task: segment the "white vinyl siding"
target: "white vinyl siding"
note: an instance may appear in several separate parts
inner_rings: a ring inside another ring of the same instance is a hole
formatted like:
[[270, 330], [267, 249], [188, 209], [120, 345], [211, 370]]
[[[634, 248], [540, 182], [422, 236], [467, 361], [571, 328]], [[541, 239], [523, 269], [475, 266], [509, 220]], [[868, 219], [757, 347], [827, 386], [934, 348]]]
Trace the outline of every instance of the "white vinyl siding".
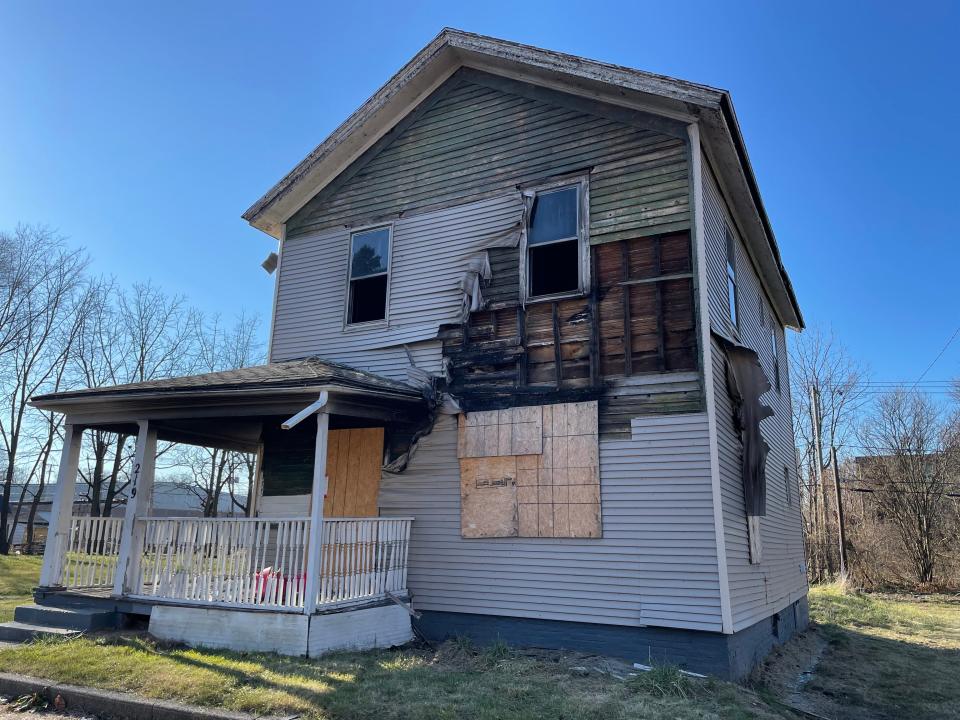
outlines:
[[640, 626], [645, 625], [721, 631], [721, 621], [706, 416], [699, 414], [634, 418], [631, 440], [600, 440], [602, 539], [542, 539], [538, 538], [462, 539], [460, 532], [460, 489], [455, 418], [444, 416], [423, 440], [404, 474], [382, 476], [379, 505], [382, 516], [415, 516], [411, 534], [409, 586], [418, 609]]
[[789, 392], [777, 393], [774, 378], [774, 360], [771, 350], [770, 327], [776, 340], [783, 387], [788, 388], [785, 337], [760, 283], [750, 258], [734, 227], [708, 163], [703, 161], [704, 216], [710, 316], [712, 327], [722, 332], [728, 327], [727, 228], [731, 230], [737, 271], [737, 290], [740, 298], [760, 297], [760, 303], [739, 303], [738, 341], [757, 352], [764, 371], [774, 388], [762, 397], [762, 401], [774, 409], [775, 415], [761, 422], [761, 431], [770, 448], [766, 463], [767, 491], [767, 515], [761, 518], [762, 561], [751, 565], [740, 467], [741, 457], [740, 442], [732, 426], [732, 410], [727, 392], [722, 348], [713, 342], [713, 380], [717, 405], [717, 426], [724, 528], [734, 630], [740, 630], [776, 612], [806, 593], [807, 588], [799, 507], [794, 497], [788, 501], [784, 467], [796, 488], [795, 448]]
[[458, 322], [461, 303], [460, 282], [469, 260], [490, 237], [511, 229], [521, 215], [520, 195], [516, 192], [495, 198], [397, 220], [393, 226], [389, 323], [371, 327], [343, 327], [342, 310], [346, 292], [349, 233], [347, 229], [298, 236], [284, 241], [271, 361], [314, 355], [402, 379], [408, 364], [403, 344], [419, 343], [420, 357], [428, 363], [422, 368], [432, 372], [440, 372], [440, 345], [436, 338], [440, 324]]

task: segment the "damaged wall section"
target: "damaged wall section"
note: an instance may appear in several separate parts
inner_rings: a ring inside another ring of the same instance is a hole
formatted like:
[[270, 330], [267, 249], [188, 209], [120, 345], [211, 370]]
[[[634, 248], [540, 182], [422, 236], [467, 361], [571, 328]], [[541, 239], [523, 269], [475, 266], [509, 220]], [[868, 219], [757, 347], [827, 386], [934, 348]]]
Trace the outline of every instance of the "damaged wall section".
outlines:
[[[570, 402], [592, 399], [601, 400], [601, 433], [629, 435], [629, 417], [652, 413], [700, 411], [703, 402], [697, 375], [698, 355], [690, 237], [688, 231], [603, 242], [592, 247], [592, 288], [586, 296], [519, 305], [520, 276], [507, 250], [498, 247], [494, 256], [503, 273], [493, 272], [483, 291], [490, 309], [471, 313], [464, 325], [446, 325], [441, 331], [450, 391], [467, 411], [543, 402]], [[671, 373], [659, 383], [634, 383], [631, 378], [653, 373]]]

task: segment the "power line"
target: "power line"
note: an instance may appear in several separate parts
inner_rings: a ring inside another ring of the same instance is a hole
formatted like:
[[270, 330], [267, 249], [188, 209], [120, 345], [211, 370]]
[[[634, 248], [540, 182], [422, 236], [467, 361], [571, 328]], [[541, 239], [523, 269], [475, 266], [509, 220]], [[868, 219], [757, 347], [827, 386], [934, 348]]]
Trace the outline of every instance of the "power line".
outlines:
[[960, 332], [960, 326], [958, 326], [947, 342], [935, 358], [927, 367], [911, 387], [910, 390], [913, 390], [916, 386], [926, 375], [934, 365], [943, 355]]

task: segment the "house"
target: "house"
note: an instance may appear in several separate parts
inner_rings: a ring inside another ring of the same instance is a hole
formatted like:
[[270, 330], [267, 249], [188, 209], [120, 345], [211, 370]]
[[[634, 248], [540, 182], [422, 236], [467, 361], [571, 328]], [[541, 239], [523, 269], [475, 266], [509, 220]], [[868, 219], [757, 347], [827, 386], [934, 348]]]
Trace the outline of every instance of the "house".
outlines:
[[[53, 509], [58, 543], [49, 543], [34, 618], [50, 603], [97, 597], [110, 612], [150, 614], [150, 631], [161, 638], [214, 646], [315, 655], [337, 647], [388, 646], [411, 638], [411, 623], [428, 639], [460, 635], [527, 645], [584, 649], [643, 661], [660, 660], [727, 677], [741, 677], [773, 647], [807, 625], [806, 585], [784, 330], [804, 325], [754, 178], [728, 92], [709, 87], [455, 30], [444, 30], [243, 216], [279, 242], [273, 314], [267, 366], [37, 397], [34, 405], [63, 412], [68, 426], [57, 488], [69, 498], [83, 429], [116, 429], [137, 435], [135, 496], [113, 528], [83, 526], [63, 501]], [[252, 517], [235, 519], [157, 518], [147, 503], [157, 438], [259, 452]]]

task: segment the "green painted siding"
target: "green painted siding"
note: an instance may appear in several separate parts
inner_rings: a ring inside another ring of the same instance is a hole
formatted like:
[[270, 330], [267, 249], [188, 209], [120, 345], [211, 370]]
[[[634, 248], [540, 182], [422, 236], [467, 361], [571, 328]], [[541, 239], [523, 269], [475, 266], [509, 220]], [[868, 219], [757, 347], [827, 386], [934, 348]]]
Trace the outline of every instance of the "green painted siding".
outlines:
[[377, 145], [293, 217], [287, 225], [287, 237], [345, 225], [359, 225], [431, 208], [460, 204], [514, 190], [518, 184], [535, 182], [552, 176], [591, 170], [591, 237], [594, 243], [684, 229], [689, 225], [686, 141], [660, 131], [641, 127], [642, 121], [624, 116], [620, 109], [480, 74], [455, 75], [385, 141]]

